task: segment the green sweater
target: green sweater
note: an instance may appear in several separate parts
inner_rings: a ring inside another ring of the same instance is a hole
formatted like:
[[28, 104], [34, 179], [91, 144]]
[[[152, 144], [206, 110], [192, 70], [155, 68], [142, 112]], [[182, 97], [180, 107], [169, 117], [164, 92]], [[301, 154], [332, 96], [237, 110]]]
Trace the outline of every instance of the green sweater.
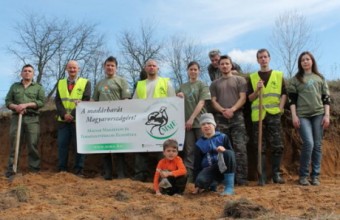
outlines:
[[45, 93], [44, 89], [39, 83], [33, 82], [26, 88], [24, 86], [21, 81], [13, 84], [10, 88], [9, 92], [7, 94], [5, 101], [7, 108], [11, 104], [17, 104], [15, 105], [33, 102], [36, 103], [37, 107], [36, 109], [28, 108], [26, 112], [26, 114], [39, 114], [38, 109], [42, 107], [43, 107], [45, 100]]
[[304, 74], [304, 83], [299, 82], [295, 76], [290, 81], [288, 88], [288, 93], [293, 93], [297, 94], [297, 100], [296, 109], [298, 117], [312, 117], [312, 116], [324, 114], [324, 107], [322, 99], [322, 95], [329, 95], [329, 91], [328, 86], [325, 80], [315, 74]]
[[92, 95], [93, 100], [98, 101], [106, 101], [119, 100], [126, 99], [131, 97], [131, 95], [127, 81], [123, 78], [119, 76], [115, 76], [112, 78], [106, 78], [97, 83], [94, 90], [93, 97]]
[[[183, 92], [185, 97], [184, 96], [185, 104], [185, 119], [186, 121], [190, 118], [200, 100], [210, 100], [211, 98], [209, 87], [203, 82], [199, 80], [195, 82], [194, 83], [188, 82], [184, 84], [181, 85], [178, 91], [179, 92]], [[203, 108], [200, 113], [195, 119], [193, 124], [193, 128], [200, 128], [199, 122], [198, 117], [199, 119], [200, 115], [206, 112], [206, 108]]]

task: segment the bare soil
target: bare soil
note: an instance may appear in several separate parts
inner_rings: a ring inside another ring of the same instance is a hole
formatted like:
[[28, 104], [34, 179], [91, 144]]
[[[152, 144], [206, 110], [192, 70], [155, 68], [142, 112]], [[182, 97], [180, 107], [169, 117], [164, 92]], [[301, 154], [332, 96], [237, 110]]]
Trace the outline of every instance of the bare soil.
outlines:
[[[266, 219], [340, 219], [340, 178], [322, 177], [322, 186], [311, 186], [305, 187], [297, 185], [296, 177], [288, 177], [288, 183], [283, 185], [269, 184], [263, 187], [256, 186], [256, 182], [251, 182], [250, 186], [244, 187], [236, 187], [236, 194], [232, 196], [222, 196], [214, 192], [208, 192], [197, 195], [191, 195], [194, 185], [189, 183], [183, 197], [157, 196], [153, 193], [152, 184], [133, 181], [129, 179], [106, 181], [101, 177], [89, 178], [81, 178], [70, 173], [42, 172], [38, 174], [29, 173], [22, 175], [18, 174], [11, 183], [4, 177], [0, 179], [0, 219], [216, 219], [226, 217], [236, 217]], [[223, 190], [222, 186], [218, 186], [218, 191]]]

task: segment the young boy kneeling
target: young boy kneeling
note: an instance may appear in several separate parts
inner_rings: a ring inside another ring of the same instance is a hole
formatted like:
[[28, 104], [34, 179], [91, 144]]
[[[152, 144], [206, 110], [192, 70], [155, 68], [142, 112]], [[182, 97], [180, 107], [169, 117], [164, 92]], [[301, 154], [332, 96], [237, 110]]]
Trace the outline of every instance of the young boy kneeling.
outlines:
[[187, 172], [184, 164], [182, 160], [178, 155], [178, 142], [173, 139], [167, 139], [163, 144], [163, 152], [164, 158], [159, 161], [156, 170], [153, 183], [154, 185], [154, 189], [157, 195], [165, 194], [170, 195], [179, 194], [180, 196], [184, 192], [187, 180], [187, 175], [186, 177]]
[[[213, 115], [209, 113], [201, 114], [200, 120], [200, 124], [203, 135], [196, 143], [195, 154], [194, 167], [195, 189], [193, 193], [196, 194], [213, 187], [216, 188], [212, 184], [216, 181], [224, 180], [224, 192], [220, 195], [230, 195], [234, 194], [234, 176], [236, 165], [234, 152], [232, 148], [230, 140], [228, 136], [215, 130], [216, 124]], [[224, 160], [218, 162], [218, 153], [222, 153]], [[225, 171], [225, 165], [227, 169]]]

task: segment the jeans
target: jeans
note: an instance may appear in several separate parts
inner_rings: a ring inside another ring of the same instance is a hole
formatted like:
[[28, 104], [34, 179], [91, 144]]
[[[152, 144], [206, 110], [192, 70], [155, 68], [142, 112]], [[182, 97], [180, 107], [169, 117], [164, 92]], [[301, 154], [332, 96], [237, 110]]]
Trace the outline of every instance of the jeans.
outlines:
[[68, 157], [69, 149], [69, 145], [72, 143], [75, 156], [74, 163], [74, 168], [75, 172], [83, 171], [82, 170], [84, 166], [85, 156], [86, 155], [77, 153], [76, 131], [75, 123], [61, 123], [59, 124], [58, 133], [58, 137], [57, 141], [58, 145], [58, 167], [59, 171], [67, 171]]
[[300, 126], [299, 131], [302, 141], [302, 145], [300, 161], [300, 168], [299, 173], [300, 177], [307, 177], [309, 174], [309, 164], [311, 163], [312, 170], [311, 177], [315, 177], [319, 176], [321, 167], [321, 162], [322, 154], [321, 145], [322, 141], [323, 131], [322, 125], [323, 115], [318, 115], [312, 117], [304, 118], [300, 118]]
[[[203, 168], [199, 173], [197, 177], [195, 182], [195, 186], [200, 188], [203, 189], [208, 189], [211, 184], [215, 181], [220, 181], [224, 179], [224, 173], [221, 173], [218, 166], [218, 162], [208, 167]], [[235, 155], [234, 151], [228, 150], [227, 150], [223, 152], [223, 154], [224, 160], [227, 167], [227, 171], [224, 172], [226, 173], [235, 173], [236, 167]]]

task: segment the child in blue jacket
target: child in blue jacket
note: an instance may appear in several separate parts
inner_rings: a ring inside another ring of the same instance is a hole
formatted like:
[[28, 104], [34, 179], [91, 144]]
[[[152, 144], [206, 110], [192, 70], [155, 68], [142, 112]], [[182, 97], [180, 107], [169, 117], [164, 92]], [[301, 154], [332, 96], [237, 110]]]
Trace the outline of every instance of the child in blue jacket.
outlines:
[[[206, 113], [201, 115], [200, 120], [200, 124], [203, 135], [196, 143], [194, 166], [195, 189], [193, 193], [196, 194], [204, 191], [209, 189], [214, 181], [218, 181], [224, 180], [224, 190], [221, 195], [230, 195], [234, 194], [234, 180], [236, 164], [234, 151], [233, 151], [229, 137], [225, 134], [215, 131], [216, 123], [212, 114], [210, 113]], [[219, 159], [223, 161], [218, 161], [218, 156], [219, 152], [221, 154]]]

